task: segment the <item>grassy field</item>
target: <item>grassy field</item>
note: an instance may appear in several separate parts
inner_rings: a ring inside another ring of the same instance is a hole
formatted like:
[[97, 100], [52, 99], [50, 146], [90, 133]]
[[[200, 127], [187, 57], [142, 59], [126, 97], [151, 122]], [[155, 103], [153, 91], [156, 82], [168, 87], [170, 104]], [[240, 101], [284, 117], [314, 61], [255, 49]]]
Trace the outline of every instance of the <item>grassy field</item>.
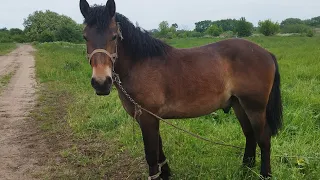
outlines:
[[[85, 57], [85, 46], [66, 43], [47, 43], [37, 45], [36, 64], [37, 78], [43, 85], [40, 91], [39, 108], [33, 116], [40, 121], [44, 130], [58, 135], [69, 133], [62, 138], [66, 145], [61, 145], [56, 151], [59, 160], [50, 161], [52, 166], [46, 177], [53, 179], [101, 179], [107, 175], [110, 179], [124, 179], [147, 178], [147, 168], [145, 168], [143, 146], [140, 129], [125, 112], [120, 103], [115, 88], [109, 97], [97, 97], [90, 85], [91, 69]], [[272, 139], [272, 167], [274, 179], [319, 179], [320, 175], [320, 72], [320, 37], [309, 38], [305, 37], [257, 37], [249, 39], [269, 50], [277, 56], [280, 68], [284, 109], [284, 127], [278, 136]], [[163, 137], [164, 149], [173, 172], [173, 179], [241, 179], [258, 179], [260, 164], [260, 155], [257, 159], [257, 166], [252, 169], [242, 170], [241, 165], [243, 151], [226, 147], [215, 146], [186, 135], [164, 124], [161, 124], [161, 133]], [[197, 133], [213, 140], [244, 147], [245, 141], [240, 126], [233, 113], [229, 116], [220, 111], [215, 114], [188, 120], [172, 120], [173, 123], [190, 131]], [[178, 39], [167, 41], [173, 46], [182, 48], [202, 45], [217, 41], [218, 39], [204, 38], [200, 39]]]
[[0, 55], [4, 55], [8, 53], [17, 47], [16, 46], [14, 43], [0, 43]]

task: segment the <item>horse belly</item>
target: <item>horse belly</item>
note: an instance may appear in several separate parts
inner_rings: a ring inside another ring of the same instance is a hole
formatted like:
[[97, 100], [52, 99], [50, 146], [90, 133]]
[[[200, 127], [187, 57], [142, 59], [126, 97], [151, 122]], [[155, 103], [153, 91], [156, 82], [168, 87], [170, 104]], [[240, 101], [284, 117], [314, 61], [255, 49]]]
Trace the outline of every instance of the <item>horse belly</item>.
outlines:
[[161, 115], [162, 113], [165, 118], [192, 118], [201, 116], [209, 114], [219, 109], [226, 108], [229, 104], [229, 100], [231, 96], [226, 90], [225, 92], [221, 93], [212, 93], [204, 94], [193, 100], [186, 98], [179, 100], [174, 101], [170, 103], [163, 105], [165, 106], [160, 109], [160, 113]]

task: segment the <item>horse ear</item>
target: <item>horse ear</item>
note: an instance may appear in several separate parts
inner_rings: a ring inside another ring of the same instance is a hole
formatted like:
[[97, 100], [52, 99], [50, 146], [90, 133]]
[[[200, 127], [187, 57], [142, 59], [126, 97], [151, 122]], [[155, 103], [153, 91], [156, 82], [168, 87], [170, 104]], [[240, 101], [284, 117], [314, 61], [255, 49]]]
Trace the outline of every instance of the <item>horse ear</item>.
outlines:
[[85, 0], [80, 0], [80, 10], [84, 18], [86, 18], [89, 12], [89, 7], [90, 9], [88, 2]]
[[106, 4], [106, 9], [108, 12], [110, 16], [110, 17], [114, 17], [116, 12], [116, 8], [115, 1], [113, 0], [108, 0]]

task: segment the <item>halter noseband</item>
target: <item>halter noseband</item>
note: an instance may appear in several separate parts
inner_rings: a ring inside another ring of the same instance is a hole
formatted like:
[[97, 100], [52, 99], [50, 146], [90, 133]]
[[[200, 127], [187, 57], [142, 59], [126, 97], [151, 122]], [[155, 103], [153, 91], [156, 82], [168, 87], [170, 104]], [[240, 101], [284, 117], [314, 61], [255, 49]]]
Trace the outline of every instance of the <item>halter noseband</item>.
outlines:
[[110, 57], [111, 60], [114, 65], [116, 59], [118, 58], [117, 51], [117, 44], [116, 46], [116, 52], [112, 54], [110, 54], [107, 50], [103, 49], [95, 49], [91, 54], [87, 54], [87, 59], [88, 57], [89, 64], [91, 64], [91, 60], [94, 54], [99, 53], [103, 53]]
[[117, 37], [115, 41], [116, 45], [116, 52], [112, 54], [107, 51], [108, 50], [102, 49], [96, 49], [91, 53], [89, 54], [88, 52], [87, 56], [89, 63], [90, 64], [91, 64], [91, 60], [94, 54], [99, 53], [103, 53], [110, 57], [110, 58], [112, 62], [114, 67], [114, 64], [117, 58], [118, 58], [118, 51], [117, 53], [118, 48], [117, 45], [118, 37], [120, 37], [122, 41], [123, 39], [123, 37], [121, 32], [120, 29], [119, 23], [116, 24], [118, 24]]

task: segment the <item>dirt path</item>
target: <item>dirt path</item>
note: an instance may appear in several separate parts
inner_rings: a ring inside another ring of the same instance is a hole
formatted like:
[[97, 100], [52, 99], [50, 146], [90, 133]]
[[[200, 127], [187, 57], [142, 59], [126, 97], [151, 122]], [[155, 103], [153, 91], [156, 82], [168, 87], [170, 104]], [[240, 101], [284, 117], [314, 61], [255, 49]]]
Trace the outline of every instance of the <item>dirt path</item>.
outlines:
[[10, 82], [0, 94], [0, 179], [12, 180], [29, 179], [34, 179], [31, 175], [39, 166], [33, 152], [37, 152], [34, 147], [39, 147], [39, 143], [42, 139], [37, 138], [37, 130], [28, 124], [28, 114], [34, 105], [35, 99], [35, 87], [36, 83], [35, 79], [34, 68], [35, 63], [32, 54], [34, 50], [31, 45], [20, 45], [16, 50], [5, 56], [0, 56], [0, 77], [16, 70]]

